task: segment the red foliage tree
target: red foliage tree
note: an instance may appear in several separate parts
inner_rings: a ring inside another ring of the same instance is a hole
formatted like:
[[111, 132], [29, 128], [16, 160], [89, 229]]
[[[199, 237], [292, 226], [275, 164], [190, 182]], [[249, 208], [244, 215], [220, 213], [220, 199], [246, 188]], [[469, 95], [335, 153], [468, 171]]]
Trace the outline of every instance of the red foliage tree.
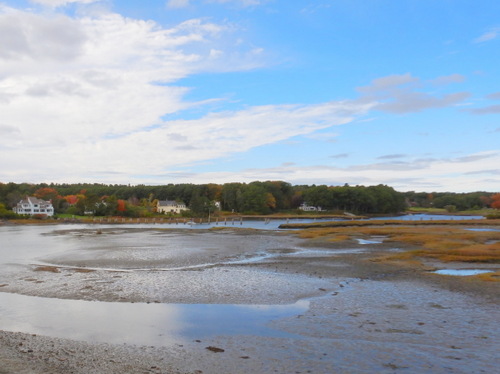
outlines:
[[54, 200], [60, 198], [58, 192], [54, 188], [44, 187], [45, 188], [41, 188], [36, 191], [35, 190], [34, 196], [40, 199], [49, 200]]
[[496, 195], [491, 196], [492, 201], [491, 203], [491, 207], [495, 209], [500, 209], [500, 193], [494, 194]]
[[116, 210], [119, 212], [123, 212], [126, 211], [126, 204], [125, 200], [118, 199], [117, 202], [117, 206]]
[[78, 201], [78, 197], [75, 195], [66, 195], [68, 196], [64, 196], [64, 198], [67, 202], [67, 203], [71, 205], [75, 205]]

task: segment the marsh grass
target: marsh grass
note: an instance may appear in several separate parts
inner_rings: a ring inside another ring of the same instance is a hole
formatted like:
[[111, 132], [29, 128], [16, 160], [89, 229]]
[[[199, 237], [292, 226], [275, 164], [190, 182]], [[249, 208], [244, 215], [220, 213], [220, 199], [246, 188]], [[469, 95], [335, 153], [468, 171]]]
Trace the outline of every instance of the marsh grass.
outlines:
[[404, 220], [378, 220], [374, 221], [370, 220], [361, 220], [329, 221], [309, 223], [289, 223], [280, 225], [280, 228], [293, 229], [326, 228], [355, 227], [379, 227], [388, 226], [393, 227], [397, 226], [404, 227], [413, 227], [452, 226], [464, 226], [468, 227], [492, 225], [493, 226], [500, 226], [500, 220], [490, 219], [472, 219], [468, 220], [432, 220], [420, 221], [416, 220], [412, 221]]
[[444, 262], [491, 263], [500, 263], [500, 233], [493, 231], [469, 231], [460, 226], [442, 225], [423, 226], [411, 225], [406, 226], [398, 225], [396, 226], [381, 226], [371, 227], [365, 226], [308, 228], [300, 231], [298, 235], [303, 238], [312, 239], [320, 239], [337, 242], [348, 241], [358, 238], [369, 238], [373, 236], [385, 236], [384, 243], [403, 243], [409, 250], [377, 258], [376, 261], [415, 261], [421, 258], [430, 258]]
[[473, 277], [480, 280], [488, 282], [500, 282], [500, 271], [496, 271], [498, 272], [494, 272], [488, 273], [478, 274], [474, 276]]

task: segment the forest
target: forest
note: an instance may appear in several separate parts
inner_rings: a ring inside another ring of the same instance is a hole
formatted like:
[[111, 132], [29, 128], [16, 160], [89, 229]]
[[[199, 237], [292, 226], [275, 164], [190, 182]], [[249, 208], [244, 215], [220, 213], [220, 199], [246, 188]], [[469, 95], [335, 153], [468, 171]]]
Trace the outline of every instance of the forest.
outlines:
[[136, 185], [103, 184], [93, 183], [61, 184], [0, 183], [0, 217], [10, 217], [14, 214], [11, 210], [20, 200], [27, 196], [32, 196], [52, 201], [56, 214], [67, 214], [78, 215], [91, 214], [97, 216], [149, 217], [155, 215], [157, 200], [172, 200], [181, 201], [191, 209], [183, 214], [194, 216], [202, 216], [219, 211], [242, 214], [300, 213], [299, 207], [304, 203], [330, 213], [379, 214], [391, 214], [403, 212], [409, 207], [436, 208], [444, 208], [449, 211], [479, 209], [491, 207], [498, 203], [496, 198], [498, 194], [486, 192], [462, 193], [454, 193], [398, 192], [388, 185], [362, 186], [292, 185], [283, 181], [256, 181], [251, 183], [199, 184]]

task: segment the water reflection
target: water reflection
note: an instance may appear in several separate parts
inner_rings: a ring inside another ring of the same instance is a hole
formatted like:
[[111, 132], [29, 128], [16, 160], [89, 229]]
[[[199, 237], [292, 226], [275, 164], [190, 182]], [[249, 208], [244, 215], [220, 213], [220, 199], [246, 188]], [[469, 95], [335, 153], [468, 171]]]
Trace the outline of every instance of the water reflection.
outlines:
[[472, 269], [442, 269], [434, 272], [434, 273], [443, 275], [462, 276], [469, 276], [493, 272], [492, 270]]
[[98, 302], [75, 300], [52, 299], [5, 293], [0, 293], [0, 330], [21, 332], [93, 342], [103, 342], [119, 344], [126, 343], [141, 345], [170, 345], [218, 335], [249, 335], [283, 337], [293, 336], [285, 332], [272, 329], [266, 326], [272, 320], [302, 313], [308, 309], [309, 303], [306, 299], [290, 305], [233, 305], [211, 304], [161, 304]]

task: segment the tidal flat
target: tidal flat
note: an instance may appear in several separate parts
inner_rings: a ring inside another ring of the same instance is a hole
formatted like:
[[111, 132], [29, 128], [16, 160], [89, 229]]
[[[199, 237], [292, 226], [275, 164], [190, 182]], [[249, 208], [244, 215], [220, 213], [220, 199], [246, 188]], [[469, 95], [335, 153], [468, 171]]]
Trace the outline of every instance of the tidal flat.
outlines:
[[[196, 230], [86, 225], [60, 225], [56, 226], [0, 226], [0, 373], [347, 373], [471, 373], [494, 372], [500, 364], [498, 355], [500, 336], [498, 262], [443, 261], [419, 240], [409, 240], [412, 228], [327, 229], [294, 231], [257, 230], [228, 227]], [[445, 231], [458, 230], [470, 246], [486, 243], [489, 252], [497, 253], [500, 232], [487, 230], [476, 231], [446, 225]], [[437, 275], [437, 269], [488, 269], [488, 277]]]

